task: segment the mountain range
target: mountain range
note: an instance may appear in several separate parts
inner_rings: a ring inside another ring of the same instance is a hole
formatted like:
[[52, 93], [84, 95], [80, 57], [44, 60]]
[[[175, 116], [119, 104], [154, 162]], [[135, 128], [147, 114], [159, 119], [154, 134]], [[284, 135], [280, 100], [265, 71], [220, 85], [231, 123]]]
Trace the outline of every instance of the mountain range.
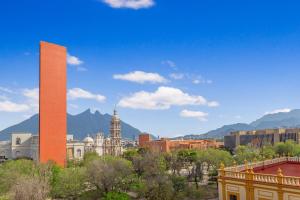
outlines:
[[[268, 114], [248, 124], [246, 123], [239, 123], [228, 125], [222, 127], [208, 132], [204, 134], [192, 135], [187, 135], [176, 138], [192, 139], [196, 139], [213, 138], [220, 139], [229, 134], [233, 131], [246, 130], [254, 130], [270, 128], [289, 128], [300, 127], [300, 109], [296, 109], [289, 112], [281, 112], [272, 114]], [[76, 139], [82, 139], [88, 135], [88, 134], [93, 135], [100, 131], [104, 133], [107, 137], [109, 134], [110, 123], [112, 115], [107, 114], [102, 114], [98, 111], [92, 113], [90, 109], [89, 109], [77, 115], [67, 114], [68, 130], [68, 134], [73, 134]], [[34, 134], [38, 134], [38, 113], [30, 118], [20, 123], [0, 131], [0, 140], [10, 140], [10, 134], [14, 132], [29, 132]], [[121, 120], [122, 132], [122, 138], [132, 139], [137, 138], [141, 131], [134, 127], [122, 121]]]
[[271, 128], [300, 128], [300, 109], [294, 109], [296, 110], [292, 110], [289, 112], [282, 112], [271, 114], [264, 115], [264, 116], [248, 124], [246, 123], [239, 123], [228, 125], [226, 125], [222, 127], [208, 132], [204, 134], [194, 135], [186, 135], [182, 137], [177, 137], [179, 138], [190, 139], [196, 139], [213, 138], [220, 139], [234, 131], [245, 130], [245, 131], [250, 130], [255, 130]]
[[[89, 134], [94, 135], [100, 131], [104, 133], [105, 137], [109, 135], [110, 123], [112, 115], [106, 114], [102, 114], [98, 111], [92, 113], [90, 109], [89, 109], [77, 115], [67, 114], [67, 124], [68, 134], [74, 135], [74, 138], [81, 140]], [[39, 117], [37, 113], [28, 119], [18, 124], [12, 126], [0, 131], [0, 140], [9, 140], [12, 132], [26, 132], [36, 134], [38, 133], [38, 119]], [[132, 139], [136, 138], [140, 133], [141, 131], [126, 123], [121, 120], [122, 134], [122, 138]]]

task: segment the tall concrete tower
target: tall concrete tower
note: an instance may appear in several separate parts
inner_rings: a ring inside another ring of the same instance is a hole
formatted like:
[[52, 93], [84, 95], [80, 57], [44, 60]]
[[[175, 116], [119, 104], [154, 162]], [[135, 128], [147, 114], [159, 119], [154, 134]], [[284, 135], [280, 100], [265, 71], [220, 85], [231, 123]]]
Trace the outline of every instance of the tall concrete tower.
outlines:
[[67, 52], [65, 47], [45, 42], [40, 42], [40, 77], [39, 100], [39, 162], [45, 163], [51, 160], [60, 166], [64, 166], [66, 162], [66, 135], [67, 131], [66, 100], [66, 62]]
[[114, 110], [114, 111], [111, 122], [110, 130], [111, 148], [111, 154], [114, 156], [118, 156], [122, 154], [121, 136], [121, 122], [116, 110]]

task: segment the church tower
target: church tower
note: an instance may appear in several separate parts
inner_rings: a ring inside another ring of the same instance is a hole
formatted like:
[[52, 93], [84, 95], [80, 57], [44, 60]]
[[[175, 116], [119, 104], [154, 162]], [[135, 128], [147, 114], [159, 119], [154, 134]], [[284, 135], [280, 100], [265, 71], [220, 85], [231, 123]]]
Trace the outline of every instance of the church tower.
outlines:
[[121, 137], [121, 122], [116, 110], [115, 109], [111, 120], [110, 132], [111, 146], [111, 155], [114, 156], [119, 156], [122, 154]]

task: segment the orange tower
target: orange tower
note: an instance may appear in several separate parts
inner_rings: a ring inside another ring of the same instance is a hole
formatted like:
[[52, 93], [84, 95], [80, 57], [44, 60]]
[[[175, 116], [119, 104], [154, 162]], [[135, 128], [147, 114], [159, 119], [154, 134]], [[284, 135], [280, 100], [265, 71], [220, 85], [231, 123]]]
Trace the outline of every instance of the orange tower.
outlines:
[[39, 161], [44, 164], [50, 160], [61, 166], [64, 166], [66, 162], [66, 135], [67, 131], [66, 110], [66, 61], [67, 53], [65, 47], [45, 42], [40, 42], [40, 78], [39, 101]]

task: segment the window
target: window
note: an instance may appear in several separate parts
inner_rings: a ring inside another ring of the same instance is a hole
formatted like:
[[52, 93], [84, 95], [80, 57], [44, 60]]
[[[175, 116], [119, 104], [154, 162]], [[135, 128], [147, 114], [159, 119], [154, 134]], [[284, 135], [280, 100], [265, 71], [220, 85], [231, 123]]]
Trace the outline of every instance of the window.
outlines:
[[238, 200], [236, 195], [231, 194], [230, 196], [229, 194], [229, 199], [232, 200]]
[[232, 192], [228, 192], [227, 195], [227, 199], [230, 200], [240, 200], [240, 196], [239, 193]]
[[81, 157], [82, 155], [81, 149], [77, 149], [77, 157]]
[[21, 138], [17, 137], [16, 140], [16, 145], [20, 145], [21, 143]]

